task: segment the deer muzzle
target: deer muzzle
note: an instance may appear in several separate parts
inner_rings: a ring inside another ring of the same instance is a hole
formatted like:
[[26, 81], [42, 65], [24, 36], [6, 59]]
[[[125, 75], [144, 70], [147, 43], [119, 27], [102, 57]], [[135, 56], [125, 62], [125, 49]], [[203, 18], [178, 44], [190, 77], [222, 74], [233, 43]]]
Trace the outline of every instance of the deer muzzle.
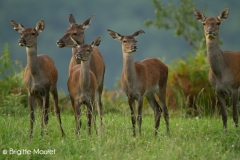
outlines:
[[60, 40], [58, 40], [56, 43], [59, 48], [62, 48], [66, 45]]
[[136, 45], [132, 45], [131, 47], [131, 51], [134, 52], [137, 50], [137, 46]]
[[216, 38], [217, 35], [216, 34], [213, 30], [207, 30], [206, 32], [206, 36], [208, 36], [208, 38], [212, 39]]
[[18, 44], [21, 46], [26, 46], [26, 40], [22, 38], [18, 40]]

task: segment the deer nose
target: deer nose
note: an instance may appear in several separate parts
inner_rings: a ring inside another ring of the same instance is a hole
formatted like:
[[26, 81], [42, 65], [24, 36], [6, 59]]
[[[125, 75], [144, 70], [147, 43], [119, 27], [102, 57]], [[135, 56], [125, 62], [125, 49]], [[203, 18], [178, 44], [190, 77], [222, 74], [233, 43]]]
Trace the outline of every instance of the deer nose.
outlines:
[[214, 34], [214, 31], [212, 30], [207, 30], [207, 32], [205, 33], [210, 34]]
[[65, 46], [64, 42], [60, 40], [59, 40], [56, 42], [57, 46], [61, 48]]
[[136, 45], [132, 45], [131, 48], [133, 49], [137, 49], [137, 46]]
[[26, 40], [22, 38], [21, 37], [18, 41], [19, 45], [23, 46], [26, 45]]
[[77, 60], [78, 59], [82, 59], [83, 58], [82, 54], [78, 53], [77, 52], [75, 56]]

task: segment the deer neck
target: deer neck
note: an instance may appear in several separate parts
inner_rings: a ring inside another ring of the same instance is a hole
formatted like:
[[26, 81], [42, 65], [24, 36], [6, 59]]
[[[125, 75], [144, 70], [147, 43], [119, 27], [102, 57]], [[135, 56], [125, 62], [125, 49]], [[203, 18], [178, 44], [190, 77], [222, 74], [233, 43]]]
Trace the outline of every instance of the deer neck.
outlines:
[[225, 67], [225, 63], [223, 57], [222, 52], [219, 45], [219, 41], [217, 37], [216, 39], [212, 40], [207, 39], [206, 41], [207, 49], [208, 61], [209, 59], [210, 66], [212, 70], [216, 77], [221, 77], [222, 75], [222, 73]]
[[[75, 58], [75, 56], [77, 52], [77, 47], [72, 47], [72, 56], [70, 62], [70, 71], [71, 69], [71, 68], [77, 64], [81, 64], [81, 61]], [[84, 44], [84, 35], [81, 37], [80, 37], [78, 41], [82, 44]]]
[[80, 86], [80, 89], [83, 90], [89, 90], [90, 88], [90, 64], [91, 56], [90, 59], [86, 61], [81, 62], [80, 69], [80, 84], [79, 82]]
[[71, 57], [72, 61], [71, 59], [72, 66], [77, 65], [75, 64], [80, 64], [81, 62], [81, 61], [75, 58], [75, 56], [77, 52], [77, 47], [72, 47], [72, 59]]
[[33, 78], [33, 82], [37, 82], [37, 81], [40, 77], [40, 72], [38, 62], [37, 51], [37, 47], [36, 45], [32, 47], [26, 47], [27, 59], [27, 65], [32, 78]]
[[125, 79], [124, 80], [125, 85], [127, 85], [127, 87], [133, 86], [134, 82], [136, 78], [136, 73], [135, 69], [134, 58], [133, 53], [124, 53], [123, 51], [123, 73], [122, 73]]

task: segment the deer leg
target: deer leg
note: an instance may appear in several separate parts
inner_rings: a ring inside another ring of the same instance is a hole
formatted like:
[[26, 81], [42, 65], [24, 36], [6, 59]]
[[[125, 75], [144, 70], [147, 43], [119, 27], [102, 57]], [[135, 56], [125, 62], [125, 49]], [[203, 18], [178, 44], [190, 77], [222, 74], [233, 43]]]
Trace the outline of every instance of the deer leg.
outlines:
[[95, 109], [96, 111], [96, 105], [95, 107], [96, 103], [93, 103], [92, 105], [93, 119], [94, 126], [96, 134], [97, 136], [98, 134], [96, 122], [96, 114]]
[[141, 136], [141, 132], [142, 118], [142, 113], [143, 99], [142, 97], [139, 97], [138, 102], [138, 113], [137, 120], [139, 129], [139, 133]]
[[61, 119], [60, 110], [58, 104], [58, 95], [57, 88], [55, 88], [51, 93], [53, 100], [53, 102], [55, 113], [57, 116], [60, 127], [62, 133], [62, 137], [65, 137], [66, 136], [63, 129]]
[[[46, 91], [45, 96], [42, 97], [43, 101], [42, 100], [43, 104], [41, 107], [42, 111], [41, 129], [41, 135], [43, 135], [44, 131], [44, 124], [45, 126], [48, 122], [48, 115], [49, 101], [49, 92], [47, 92]], [[39, 99], [38, 101], [40, 101]]]
[[136, 123], [136, 119], [134, 111], [135, 107], [134, 106], [134, 99], [130, 97], [128, 97], [128, 103], [130, 107], [131, 113], [131, 118], [133, 131], [133, 135], [135, 138], [136, 134], [136, 126], [135, 128]]
[[154, 112], [155, 128], [155, 135], [157, 135], [159, 126], [160, 124], [160, 119], [162, 111], [161, 107], [160, 107], [155, 98], [154, 95], [148, 95], [147, 98], [148, 102], [153, 110]]
[[93, 112], [92, 107], [93, 109], [91, 102], [89, 102], [85, 105], [87, 105], [87, 113], [86, 111], [87, 117], [87, 134], [90, 135], [91, 135], [91, 127], [92, 113]]
[[81, 103], [77, 102], [76, 101], [75, 99], [74, 106], [75, 119], [76, 123], [76, 135], [80, 135], [81, 122], [80, 118], [81, 110], [80, 106], [81, 108]]
[[98, 97], [98, 101], [97, 108], [100, 122], [100, 133], [102, 130], [102, 125], [103, 127], [102, 118], [102, 105], [101, 96], [102, 92], [99, 92]]
[[104, 70], [102, 79], [101, 84], [98, 88], [98, 109], [97, 107], [100, 121], [100, 131], [102, 131], [103, 124], [102, 119], [102, 98], [101, 100], [103, 90], [104, 82], [104, 78], [105, 68]]
[[223, 125], [225, 133], [227, 130], [227, 115], [226, 108], [226, 104], [225, 100], [224, 95], [219, 92], [217, 92], [217, 97], [219, 106], [220, 106], [222, 117]]
[[165, 86], [159, 88], [159, 93], [157, 94], [159, 98], [161, 105], [163, 109], [164, 118], [166, 125], [166, 130], [169, 135], [169, 116], [168, 109], [166, 103], [166, 85], [163, 85]]
[[234, 90], [232, 93], [232, 97], [233, 111], [233, 120], [235, 124], [236, 127], [238, 127], [238, 116], [239, 118], [238, 111], [238, 90]]
[[32, 93], [28, 93], [28, 99], [30, 107], [30, 138], [34, 137], [33, 136], [33, 126], [35, 119], [34, 112], [34, 108], [35, 104], [34, 97], [30, 94]]

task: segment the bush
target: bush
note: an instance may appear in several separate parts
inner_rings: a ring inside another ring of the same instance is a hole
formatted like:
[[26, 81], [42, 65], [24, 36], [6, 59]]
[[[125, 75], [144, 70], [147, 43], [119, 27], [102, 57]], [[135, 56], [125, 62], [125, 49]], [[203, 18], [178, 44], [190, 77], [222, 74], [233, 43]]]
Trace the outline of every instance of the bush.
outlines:
[[[1, 90], [0, 97], [0, 103], [1, 111], [0, 113], [5, 114], [15, 113], [20, 113], [18, 109], [17, 108], [21, 107], [23, 110], [27, 105], [27, 92], [25, 87], [23, 83], [23, 71], [22, 67], [20, 63], [16, 61], [14, 65], [11, 60], [8, 48], [8, 45], [6, 44], [0, 58], [0, 72], [1, 76], [0, 77], [0, 86]], [[16, 64], [17, 67], [15, 67]]]

